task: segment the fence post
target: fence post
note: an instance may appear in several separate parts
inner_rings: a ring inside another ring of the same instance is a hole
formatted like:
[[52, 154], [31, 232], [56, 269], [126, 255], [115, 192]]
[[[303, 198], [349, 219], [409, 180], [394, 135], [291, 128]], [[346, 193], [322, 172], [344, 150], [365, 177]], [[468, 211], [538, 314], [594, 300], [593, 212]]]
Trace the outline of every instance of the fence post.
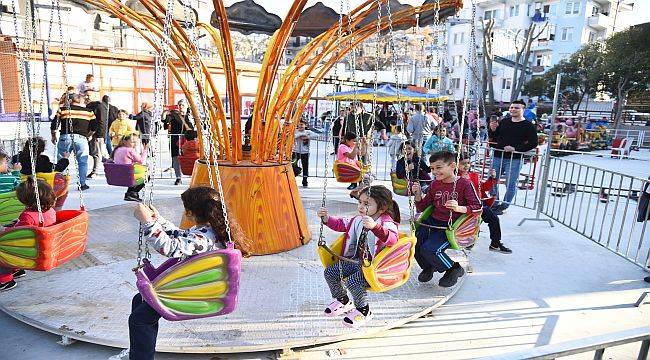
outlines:
[[552, 220], [540, 218], [541, 212], [545, 205], [548, 182], [551, 151], [551, 145], [553, 138], [554, 126], [557, 113], [559, 98], [559, 93], [561, 81], [561, 73], [558, 73], [556, 79], [553, 106], [551, 118], [551, 123], [547, 140], [547, 149], [544, 157], [543, 166], [543, 172], [541, 177], [540, 194], [539, 201], [536, 205], [536, 214], [534, 218], [523, 218], [518, 224], [520, 227], [526, 220], [535, 221], [547, 221], [551, 227], [554, 227]]

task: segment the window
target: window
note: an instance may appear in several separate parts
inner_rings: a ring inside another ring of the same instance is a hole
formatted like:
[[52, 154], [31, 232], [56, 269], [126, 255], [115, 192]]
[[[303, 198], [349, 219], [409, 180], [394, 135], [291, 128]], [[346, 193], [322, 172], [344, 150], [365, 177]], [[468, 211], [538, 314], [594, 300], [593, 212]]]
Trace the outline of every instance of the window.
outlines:
[[573, 27], [563, 27], [562, 29], [561, 36], [561, 40], [564, 41], [572, 41], [573, 35]]
[[460, 78], [452, 78], [450, 84], [450, 88], [453, 89], [460, 89]]
[[575, 14], [579, 14], [580, 7], [581, 3], [580, 1], [567, 1], [566, 5], [565, 12], [566, 15]]
[[591, 43], [593, 43], [596, 39], [596, 33], [594, 32], [589, 32], [588, 38], [588, 42]]
[[600, 12], [600, 8], [596, 6], [594, 6], [592, 7], [591, 16], [597, 16]]
[[499, 17], [499, 9], [494, 9], [492, 10], [486, 10], [484, 14], [484, 18], [485, 20], [494, 19], [498, 19]]
[[455, 67], [460, 67], [463, 63], [463, 56], [461, 55], [454, 55], [456, 56], [452, 56], [452, 66]]
[[465, 43], [464, 34], [465, 33], [455, 33], [453, 37], [453, 43], [454, 45], [463, 44]]
[[510, 6], [509, 11], [509, 15], [510, 17], [514, 17], [519, 16], [519, 4], [512, 6]]
[[538, 66], [549, 66], [550, 64], [550, 55], [548, 54], [537, 54], [535, 60], [535, 65]]
[[500, 87], [504, 90], [510, 90], [512, 85], [512, 79], [508, 78], [504, 78], [503, 80], [502, 78], [502, 87]]
[[429, 89], [434, 89], [437, 87], [438, 79], [436, 78], [425, 78], [424, 81], [424, 86]]

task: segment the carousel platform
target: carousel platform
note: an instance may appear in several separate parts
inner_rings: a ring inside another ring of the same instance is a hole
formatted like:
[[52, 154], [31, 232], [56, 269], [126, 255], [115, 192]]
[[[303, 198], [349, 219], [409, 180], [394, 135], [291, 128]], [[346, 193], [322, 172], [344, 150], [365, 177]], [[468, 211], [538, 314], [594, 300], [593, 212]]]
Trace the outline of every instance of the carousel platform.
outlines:
[[[323, 269], [318, 259], [316, 241], [288, 252], [243, 259], [239, 299], [236, 311], [225, 316], [177, 322], [161, 321], [157, 346], [157, 351], [184, 353], [227, 353], [285, 349], [328, 343], [367, 336], [402, 325], [430, 312], [450, 299], [462, 285], [462, 280], [453, 288], [445, 289], [437, 286], [438, 275], [430, 283], [421, 284], [416, 280], [419, 268], [415, 266], [410, 280], [400, 288], [381, 294], [370, 293], [369, 300], [376, 317], [360, 330], [349, 329], [341, 325], [341, 318], [334, 319], [323, 317], [322, 310], [332, 300], [322, 275]], [[42, 330], [62, 336], [64, 343], [70, 339], [120, 348], [128, 347], [128, 320], [131, 299], [136, 292], [135, 277], [131, 269], [136, 265], [138, 225], [132, 215], [134, 205], [127, 204], [90, 211], [89, 241], [86, 252], [80, 257], [50, 272], [29, 272], [12, 291], [0, 293], [0, 309], [16, 319]], [[164, 217], [179, 223], [182, 211], [180, 198], [157, 200], [156, 205]], [[339, 201], [330, 201], [328, 206], [332, 214], [351, 215], [356, 212], [356, 204]], [[304, 202], [312, 234], [318, 234], [316, 210], [320, 205], [320, 201], [308, 200]], [[454, 258], [466, 266], [466, 259], [462, 253], [457, 253]], [[164, 258], [154, 253], [152, 260], [155, 265], [162, 262]], [[326, 238], [334, 239], [336, 234], [327, 229]]]

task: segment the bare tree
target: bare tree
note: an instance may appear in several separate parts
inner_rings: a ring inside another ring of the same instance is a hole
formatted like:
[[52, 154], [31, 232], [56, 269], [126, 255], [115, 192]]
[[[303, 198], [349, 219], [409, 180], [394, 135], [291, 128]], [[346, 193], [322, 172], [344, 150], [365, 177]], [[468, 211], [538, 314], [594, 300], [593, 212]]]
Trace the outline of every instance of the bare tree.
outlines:
[[[526, 68], [530, 58], [532, 42], [540, 37], [548, 25], [547, 21], [536, 33], [538, 27], [538, 22], [532, 22], [528, 29], [519, 29], [516, 33], [515, 39], [514, 39], [516, 51], [513, 79], [511, 98], [511, 101], [517, 100], [526, 81]], [[523, 41], [519, 41], [521, 32], [523, 32]]]
[[487, 104], [494, 104], [494, 85], [492, 79], [492, 74], [494, 58], [493, 43], [493, 35], [494, 19], [490, 19], [482, 22], [483, 40], [483, 70], [482, 75], [483, 89], [483, 94], [487, 94]]

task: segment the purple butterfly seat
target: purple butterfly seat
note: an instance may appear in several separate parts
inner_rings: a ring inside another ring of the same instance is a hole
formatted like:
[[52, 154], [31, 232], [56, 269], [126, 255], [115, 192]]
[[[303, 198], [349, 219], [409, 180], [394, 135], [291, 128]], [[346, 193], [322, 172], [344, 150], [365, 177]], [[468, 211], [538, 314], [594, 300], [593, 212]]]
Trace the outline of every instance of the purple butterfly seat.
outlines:
[[227, 249], [216, 250], [193, 256], [183, 260], [175, 258], [169, 259], [156, 268], [145, 258], [143, 267], [136, 270], [136, 284], [144, 300], [164, 318], [170, 321], [184, 320], [223, 315], [233, 312], [236, 306], [239, 284], [242, 254], [230, 244]]

